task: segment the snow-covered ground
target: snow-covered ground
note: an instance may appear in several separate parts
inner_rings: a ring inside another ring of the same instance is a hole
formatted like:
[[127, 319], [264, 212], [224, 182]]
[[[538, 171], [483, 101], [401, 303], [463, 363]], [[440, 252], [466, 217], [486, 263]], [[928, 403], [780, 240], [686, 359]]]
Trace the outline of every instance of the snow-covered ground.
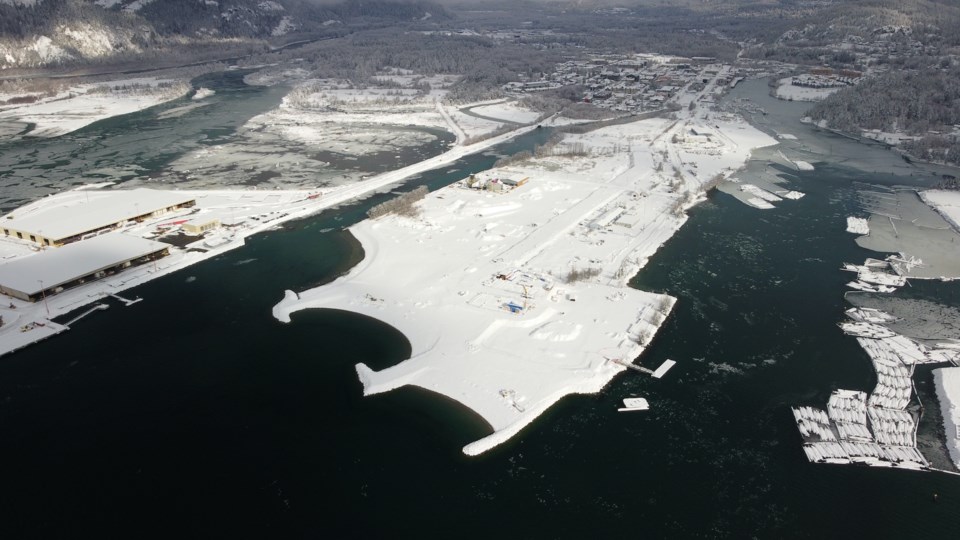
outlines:
[[956, 466], [960, 469], [960, 367], [939, 368], [933, 371], [937, 394], [941, 409], [947, 447], [951, 458]]
[[[465, 181], [428, 195], [419, 205], [419, 218], [389, 216], [362, 222], [350, 229], [363, 245], [366, 258], [347, 274], [329, 285], [297, 293], [288, 291], [273, 313], [280, 321], [290, 321], [293, 312], [314, 307], [350, 310], [381, 319], [402, 331], [412, 343], [412, 359], [376, 373], [361, 363], [356, 369], [368, 395], [411, 384], [454, 398], [486, 419], [494, 433], [466, 446], [463, 452], [474, 456], [506, 441], [566, 394], [599, 392], [624, 367], [615, 361], [632, 361], [641, 353], [671, 309], [673, 298], [629, 289], [626, 283], [687, 219], [683, 211], [700, 200], [704, 183], [741, 167], [754, 147], [774, 141], [742, 122], [711, 120], [720, 132], [709, 153], [672, 143], [674, 134], [707, 129], [701, 117], [687, 117], [679, 121], [656, 119], [609, 127], [583, 135], [569, 135], [562, 144], [583, 144], [587, 157], [547, 157], [484, 173], [484, 178], [530, 179], [513, 190], [493, 192], [468, 188]], [[567, 282], [573, 270], [590, 275], [581, 281]]]
[[[188, 83], [181, 81], [162, 80], [151, 78], [141, 78], [111, 81], [106, 83], [76, 85], [52, 97], [44, 98], [32, 104], [0, 106], [0, 125], [17, 126], [15, 133], [20, 133], [30, 124], [36, 125], [28, 134], [35, 137], [54, 137], [75, 131], [94, 122], [115, 116], [139, 111], [181, 97], [192, 89]], [[0, 103], [16, 96], [0, 95]]]
[[814, 88], [792, 85], [792, 77], [787, 77], [778, 81], [775, 93], [778, 98], [787, 100], [798, 101], [821, 101], [841, 88]]
[[[541, 113], [528, 109], [512, 100], [497, 99], [458, 106], [438, 105], [451, 130], [457, 134], [459, 142], [465, 139], [476, 140], [499, 130], [512, 126], [529, 124], [541, 117]], [[544, 121], [553, 125], [560, 125], [564, 123], [559, 116], [555, 115]]]
[[476, 138], [484, 136], [501, 128], [506, 124], [503, 122], [481, 118], [467, 114], [461, 110], [466, 107], [457, 108], [451, 107], [446, 107], [446, 112], [458, 128], [463, 131], [467, 138]]

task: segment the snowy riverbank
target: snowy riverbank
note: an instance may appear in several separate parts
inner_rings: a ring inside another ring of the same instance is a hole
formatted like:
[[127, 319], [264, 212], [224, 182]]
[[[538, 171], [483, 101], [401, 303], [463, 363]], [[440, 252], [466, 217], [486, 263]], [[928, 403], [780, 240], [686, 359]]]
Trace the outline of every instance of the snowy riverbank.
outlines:
[[794, 77], [786, 77], [777, 81], [777, 85], [775, 91], [775, 97], [785, 100], [794, 101], [803, 101], [814, 102], [821, 101], [827, 97], [841, 89], [840, 87], [815, 87], [795, 85], [793, 81]]
[[[0, 105], [0, 126], [5, 136], [26, 135], [33, 137], [55, 137], [75, 131], [99, 120], [139, 111], [187, 95], [191, 90], [189, 83], [183, 81], [149, 78], [137, 78], [112, 81], [104, 83], [75, 85], [51, 97], [43, 97], [32, 103]], [[0, 95], [0, 104], [17, 96]]]
[[954, 230], [960, 233], [960, 191], [934, 190], [919, 191], [920, 198], [927, 204], [933, 208], [952, 226]]
[[932, 370], [938, 399], [940, 404], [947, 447], [951, 458], [956, 466], [960, 469], [960, 368], [955, 367]]

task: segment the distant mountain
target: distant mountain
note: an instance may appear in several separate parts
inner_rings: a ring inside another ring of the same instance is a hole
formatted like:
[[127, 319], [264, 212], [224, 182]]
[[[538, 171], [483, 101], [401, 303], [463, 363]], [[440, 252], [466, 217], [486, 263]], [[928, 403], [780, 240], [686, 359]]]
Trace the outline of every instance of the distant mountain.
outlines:
[[227, 43], [248, 40], [282, 41], [296, 35], [336, 34], [351, 26], [426, 20], [442, 20], [448, 16], [443, 7], [432, 2], [415, 0], [0, 0], [0, 69], [20, 67], [39, 67], [107, 60], [118, 57], [131, 58], [148, 50], [177, 45]]

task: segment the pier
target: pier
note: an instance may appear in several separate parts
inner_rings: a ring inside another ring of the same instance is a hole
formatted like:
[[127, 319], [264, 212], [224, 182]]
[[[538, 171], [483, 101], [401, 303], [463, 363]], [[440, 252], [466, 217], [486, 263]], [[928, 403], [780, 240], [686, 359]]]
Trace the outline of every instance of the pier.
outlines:
[[668, 359], [655, 370], [651, 370], [647, 368], [630, 363], [620, 359], [612, 358], [608, 360], [633, 370], [649, 375], [654, 378], [660, 378], [676, 364], [676, 362]]
[[142, 297], [138, 297], [132, 300], [125, 298], [113, 293], [104, 293], [104, 296], [108, 296], [113, 298], [119, 301], [123, 302], [126, 307], [142, 301]]
[[88, 315], [96, 311], [108, 309], [110, 305], [106, 304], [98, 304], [63, 325], [69, 329], [72, 325]]

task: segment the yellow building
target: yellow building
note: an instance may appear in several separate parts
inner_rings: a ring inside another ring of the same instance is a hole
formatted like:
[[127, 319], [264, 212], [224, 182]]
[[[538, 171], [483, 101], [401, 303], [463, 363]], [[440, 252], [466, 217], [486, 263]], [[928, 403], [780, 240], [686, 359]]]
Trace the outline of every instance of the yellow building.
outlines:
[[218, 228], [221, 224], [220, 220], [216, 218], [212, 218], [200, 219], [198, 218], [185, 223], [182, 225], [183, 231], [190, 235], [194, 235], [195, 236], [203, 234], [204, 232]]

